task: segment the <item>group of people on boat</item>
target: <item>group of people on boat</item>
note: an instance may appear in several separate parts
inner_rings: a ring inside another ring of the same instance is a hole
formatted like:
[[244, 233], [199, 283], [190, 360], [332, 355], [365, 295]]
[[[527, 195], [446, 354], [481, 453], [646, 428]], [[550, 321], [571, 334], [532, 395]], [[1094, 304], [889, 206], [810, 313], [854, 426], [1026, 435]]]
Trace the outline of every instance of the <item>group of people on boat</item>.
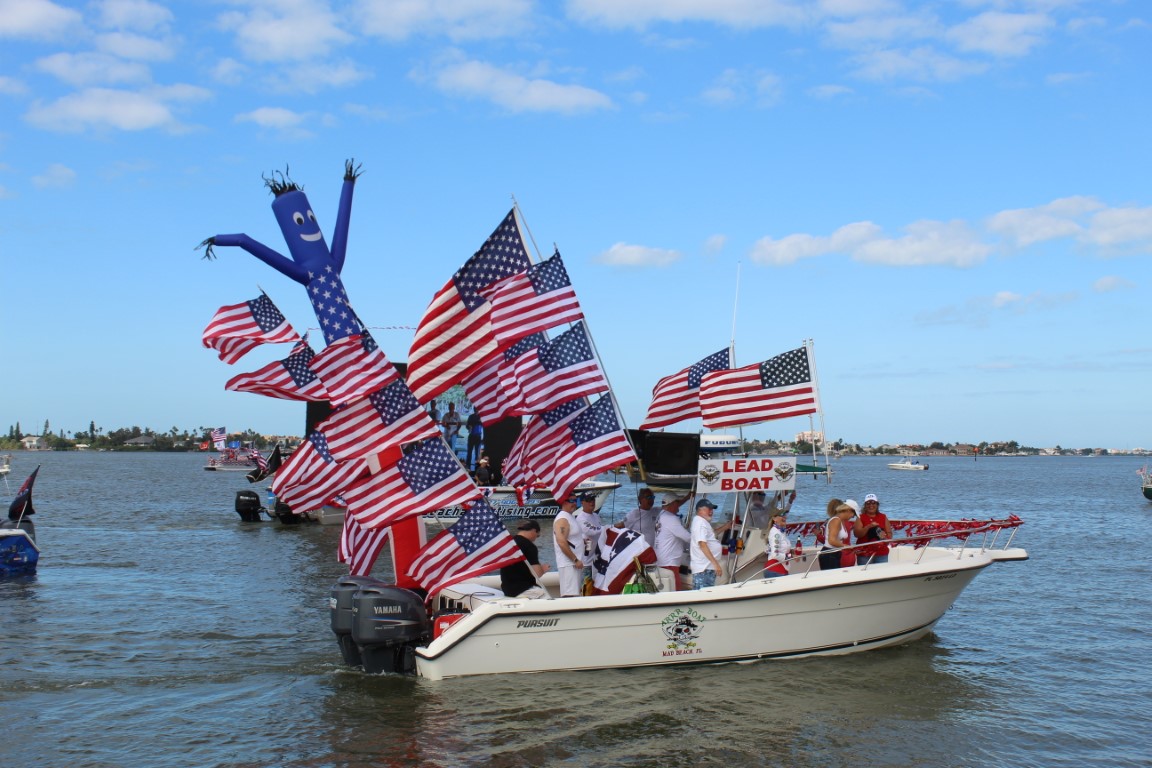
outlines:
[[[637, 504], [614, 528], [636, 531], [655, 552], [655, 565], [672, 573], [672, 583], [680, 590], [680, 577], [687, 551], [687, 571], [691, 573], [693, 590], [714, 586], [718, 578], [723, 576], [730, 535], [731, 546], [739, 548], [740, 517], [714, 522], [716, 504], [706, 498], [697, 499], [691, 522], [686, 526], [680, 515], [682, 505], [692, 497], [669, 491], [662, 493], [658, 507], [654, 490], [644, 487], [638, 490]], [[878, 496], [871, 492], [864, 497], [863, 510], [854, 499], [833, 499], [828, 503], [819, 558], [820, 569], [828, 570], [862, 563], [882, 563], [888, 560], [893, 525], [880, 509]], [[573, 494], [560, 501], [560, 511], [554, 520], [552, 532], [561, 598], [590, 594], [594, 564], [605, 526], [595, 506], [596, 498], [593, 493]], [[750, 525], [764, 532], [765, 552], [764, 579], [788, 574], [787, 561], [794, 556], [794, 544], [787, 532], [787, 518], [797, 493], [783, 490], [770, 496], [759, 490], [751, 495], [747, 511]], [[551, 566], [540, 562], [537, 540], [542, 529], [535, 519], [520, 521], [514, 538], [527, 560], [501, 570], [502, 590], [508, 596], [543, 597], [546, 593], [537, 581]]]
[[469, 470], [478, 468], [482, 453], [484, 437], [480, 414], [474, 410], [466, 417], [462, 417], [454, 402], [448, 402], [446, 411], [441, 413], [437, 400], [429, 403], [428, 414], [434, 423], [440, 428], [445, 440], [455, 453], [456, 443], [463, 427], [466, 431], [466, 451], [464, 463]]

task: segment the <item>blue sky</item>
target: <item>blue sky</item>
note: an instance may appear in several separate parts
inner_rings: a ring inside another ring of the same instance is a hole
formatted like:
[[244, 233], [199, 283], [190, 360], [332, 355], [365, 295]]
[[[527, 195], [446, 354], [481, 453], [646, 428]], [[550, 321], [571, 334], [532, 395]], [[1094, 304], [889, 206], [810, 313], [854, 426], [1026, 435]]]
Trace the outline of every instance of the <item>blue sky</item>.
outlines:
[[[502, 219], [515, 195], [540, 254], [562, 251], [627, 422], [641, 422], [655, 381], [735, 340], [737, 364], [758, 362], [813, 338], [828, 436], [858, 442], [1015, 440], [1034, 446], [1152, 447], [1152, 411], [1147, 404], [1152, 356], [1146, 319], [1152, 232], [1152, 110], [1152, 6], [1135, 0], [588, 0], [228, 1], [198, 2], [0, 0], [0, 272], [5, 290], [0, 348], [5, 362], [0, 427], [65, 429], [222, 425], [279, 434], [303, 430], [301, 405], [222, 390], [227, 378], [283, 356], [286, 347], [258, 350], [231, 367], [200, 346], [200, 333], [216, 308], [267, 292], [299, 329], [316, 325], [302, 288], [236, 248], [205, 262], [193, 247], [212, 234], [242, 232], [284, 252], [261, 176], [285, 168], [306, 192], [330, 241], [345, 158], [361, 161], [344, 279], [353, 303], [391, 358], [402, 362], [428, 300]], [[790, 437], [808, 424], [796, 418], [749, 428], [746, 437]]]

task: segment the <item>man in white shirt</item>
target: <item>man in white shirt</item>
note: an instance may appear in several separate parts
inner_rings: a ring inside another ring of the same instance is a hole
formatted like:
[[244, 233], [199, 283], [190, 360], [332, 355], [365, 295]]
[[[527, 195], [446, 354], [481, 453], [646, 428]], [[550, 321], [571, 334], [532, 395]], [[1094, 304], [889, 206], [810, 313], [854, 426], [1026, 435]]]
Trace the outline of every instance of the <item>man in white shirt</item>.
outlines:
[[[638, 493], [638, 506], [629, 512], [621, 523], [615, 525], [619, 528], [626, 528], [640, 532], [650, 547], [655, 547], [656, 530], [661, 509], [654, 506], [655, 498], [654, 492], [650, 488], [644, 487]], [[675, 498], [674, 494], [665, 494], [665, 496]]]
[[595, 507], [596, 495], [592, 493], [584, 493], [579, 496], [581, 508], [575, 515], [577, 527], [582, 533], [584, 537], [583, 550], [583, 578], [592, 578], [592, 564], [595, 559], [603, 523]]
[[676, 591], [680, 589], [680, 570], [685, 550], [691, 539], [690, 533], [684, 526], [679, 517], [679, 508], [684, 499], [667, 492], [662, 499], [663, 504], [658, 519], [654, 546], [657, 556], [657, 565], [671, 572]]
[[[690, 552], [690, 566], [693, 577], [693, 589], [700, 589], [714, 586], [718, 576], [723, 576], [723, 569], [719, 560], [722, 548], [716, 536], [716, 530], [711, 523], [716, 505], [708, 499], [701, 499], [696, 504], [696, 514], [691, 523], [690, 532], [691, 537]], [[731, 524], [719, 525], [720, 530]]]
[[577, 497], [572, 495], [561, 502], [560, 511], [553, 522], [553, 529], [555, 552], [561, 597], [579, 596], [581, 592], [581, 585], [583, 569], [582, 549], [583, 545], [583, 534], [575, 520], [574, 513], [577, 503]]

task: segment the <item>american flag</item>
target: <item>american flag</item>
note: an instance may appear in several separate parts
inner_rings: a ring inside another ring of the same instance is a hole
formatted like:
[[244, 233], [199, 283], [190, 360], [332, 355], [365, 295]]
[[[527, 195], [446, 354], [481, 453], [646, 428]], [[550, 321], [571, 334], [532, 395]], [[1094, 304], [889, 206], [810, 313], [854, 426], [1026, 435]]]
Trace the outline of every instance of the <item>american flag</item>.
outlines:
[[491, 322], [498, 346], [503, 349], [526, 335], [564, 324], [582, 320], [583, 314], [558, 251], [548, 259], [528, 267], [527, 271], [503, 279], [480, 291], [491, 303]]
[[593, 404], [579, 413], [560, 429], [565, 439], [557, 441], [546, 464], [541, 467], [533, 466], [550, 488], [554, 498], [561, 499], [571, 494], [579, 483], [597, 474], [636, 460], [631, 444], [622, 428], [611, 397], [602, 397]]
[[522, 414], [542, 413], [570, 400], [607, 391], [610, 387], [591, 348], [583, 321], [579, 323], [553, 340], [516, 358], [511, 364], [523, 398], [521, 410], [512, 412]]
[[277, 444], [270, 455], [266, 460], [257, 452], [258, 460], [257, 458], [258, 468], [246, 473], [247, 480], [251, 483], [260, 482], [277, 471], [283, 462], [281, 448]]
[[296, 346], [287, 358], [269, 364], [255, 371], [235, 376], [226, 383], [225, 390], [254, 393], [280, 399], [307, 401], [319, 401], [328, 399], [328, 394], [319, 378], [308, 366], [315, 354], [304, 338]]
[[524, 555], [487, 501], [480, 499], [473, 503], [454, 524], [431, 540], [416, 556], [410, 569], [410, 576], [432, 595], [444, 587], [468, 578], [495, 570], [524, 560]]
[[404, 381], [398, 379], [363, 398], [340, 408], [316, 428], [326, 435], [331, 455], [341, 461], [358, 458], [380, 453], [391, 447], [438, 435], [439, 429], [416, 400]]
[[731, 370], [708, 373], [704, 377], [700, 392], [701, 407], [704, 427], [711, 429], [736, 426], [813, 413], [819, 409], [817, 392], [812, 380], [812, 367], [808, 347], [801, 347], [760, 363]]
[[642, 565], [649, 565], [657, 563], [657, 553], [647, 542], [643, 535], [638, 531], [605, 526], [601, 533], [596, 557], [592, 563], [594, 588], [598, 594], [620, 594], [626, 582], [636, 573], [633, 558], [638, 558]]
[[385, 527], [409, 517], [456, 504], [481, 496], [481, 491], [467, 473], [460, 462], [440, 437], [435, 437], [406, 448], [400, 460], [371, 475], [344, 491], [343, 496], [348, 505], [348, 513], [363, 526], [371, 529]]
[[346, 514], [338, 551], [338, 560], [348, 564], [350, 575], [357, 576], [366, 576], [370, 574], [373, 566], [388, 538], [388, 529], [384, 528], [372, 530], [364, 528], [352, 517]]
[[475, 369], [490, 360], [499, 350], [490, 320], [491, 304], [478, 292], [494, 282], [526, 270], [530, 262], [513, 209], [481, 247], [434, 297], [420, 323], [410, 350], [408, 364], [408, 383], [419, 401], [427, 402], [462, 380]]
[[332, 343], [313, 358], [309, 366], [323, 383], [328, 393], [331, 404], [337, 406], [363, 396], [399, 379], [399, 374], [366, 330]]
[[203, 346], [217, 350], [221, 360], [230, 364], [234, 363], [250, 350], [262, 344], [297, 342], [302, 340], [268, 296], [262, 293], [258, 298], [240, 304], [223, 306], [216, 313], [202, 334]]
[[729, 348], [725, 348], [672, 375], [662, 378], [653, 389], [653, 399], [649, 407], [647, 416], [639, 429], [650, 430], [667, 426], [690, 418], [699, 417], [701, 413], [699, 391], [704, 374], [714, 371], [726, 370], [731, 367], [731, 356]]
[[281, 468], [272, 485], [273, 492], [296, 512], [301, 513], [319, 509], [346, 490], [358, 477], [369, 470], [365, 459], [356, 459], [345, 462], [337, 462], [329, 452], [325, 435], [313, 430]]
[[223, 450], [225, 447], [227, 433], [224, 427], [214, 428], [211, 433], [211, 439], [216, 450]]
[[518, 342], [498, 356], [491, 362], [480, 368], [462, 383], [470, 400], [485, 426], [491, 426], [506, 417], [520, 412], [523, 398], [511, 364], [515, 359], [529, 351], [548, 342], [544, 333], [534, 333]]
[[530, 417], [517, 438], [503, 464], [501, 473], [505, 482], [514, 485], [521, 486], [536, 482], [543, 477], [543, 469], [551, 463], [553, 453], [569, 433], [565, 430], [568, 423], [588, 407], [587, 398], [580, 398], [563, 404], [549, 411]]
[[334, 267], [329, 264], [321, 274], [309, 273], [307, 292], [327, 343], [329, 344], [360, 331], [361, 325], [351, 308], [342, 280]]

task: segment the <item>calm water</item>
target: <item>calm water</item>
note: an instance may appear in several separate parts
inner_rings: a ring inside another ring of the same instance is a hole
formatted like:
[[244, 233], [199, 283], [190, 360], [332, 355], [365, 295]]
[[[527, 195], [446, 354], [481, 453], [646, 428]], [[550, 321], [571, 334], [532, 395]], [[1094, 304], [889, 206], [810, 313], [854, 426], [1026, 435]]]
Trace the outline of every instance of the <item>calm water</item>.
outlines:
[[[441, 682], [368, 676], [343, 668], [328, 625], [327, 592], [342, 571], [334, 556], [339, 531], [331, 527], [285, 528], [273, 523], [243, 524], [232, 510], [234, 493], [247, 485], [241, 475], [201, 472], [202, 459], [194, 455], [17, 453], [10, 481], [14, 489], [38, 463], [43, 464], [34, 494], [42, 557], [37, 577], [0, 583], [0, 706], [4, 719], [0, 765], [89, 766], [820, 766], [1152, 766], [1147, 720], [1147, 665], [1152, 649], [1148, 577], [1152, 551], [1141, 534], [1152, 522], [1152, 505], [1139, 494], [1136, 458], [932, 459], [929, 472], [894, 472], [876, 458], [838, 460], [832, 485], [803, 479], [793, 519], [817, 519], [827, 498], [879, 493], [884, 511], [894, 517], [958, 517], [1017, 513], [1027, 520], [1015, 542], [1028, 548], [1031, 561], [993, 566], [979, 576], [929, 638], [904, 647], [838, 658], [720, 666], [493, 677]], [[635, 497], [626, 486], [603, 514], [623, 513]]]

